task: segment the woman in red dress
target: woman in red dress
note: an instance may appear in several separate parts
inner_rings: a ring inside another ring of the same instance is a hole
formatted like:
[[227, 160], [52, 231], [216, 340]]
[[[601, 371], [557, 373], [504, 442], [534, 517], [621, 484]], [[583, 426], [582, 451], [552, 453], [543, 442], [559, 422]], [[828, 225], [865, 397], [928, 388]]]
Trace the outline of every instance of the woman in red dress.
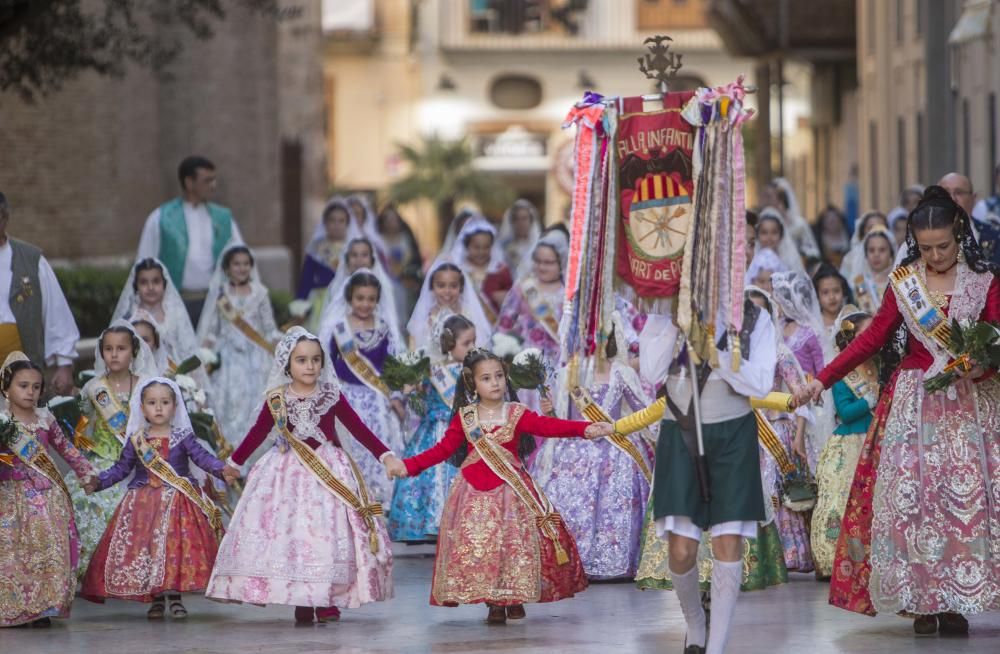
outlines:
[[829, 602], [835, 606], [871, 615], [878, 611], [913, 616], [917, 634], [968, 632], [968, 623], [962, 615], [1000, 609], [1000, 437], [1000, 384], [992, 371], [976, 365], [947, 390], [927, 394], [922, 381], [941, 372], [957, 353], [950, 351], [949, 326], [953, 320], [1000, 322], [1000, 287], [995, 266], [985, 260], [971, 230], [970, 219], [943, 188], [932, 185], [909, 217], [906, 258], [890, 277], [890, 285], [871, 325], [799, 393], [799, 399], [814, 398], [865, 360], [892, 343], [898, 329], [905, 333], [906, 353], [883, 391], [857, 467], [835, 557]]

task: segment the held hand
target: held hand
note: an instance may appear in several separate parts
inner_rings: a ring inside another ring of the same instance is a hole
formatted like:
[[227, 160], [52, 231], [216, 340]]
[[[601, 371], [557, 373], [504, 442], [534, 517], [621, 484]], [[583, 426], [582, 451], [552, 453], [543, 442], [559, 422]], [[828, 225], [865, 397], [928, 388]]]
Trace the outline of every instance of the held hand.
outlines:
[[408, 395], [412, 393], [416, 390], [416, 386], [409, 384], [404, 384], [402, 391], [403, 395]]
[[608, 436], [615, 432], [612, 424], [601, 422], [599, 423], [591, 423], [585, 430], [584, 437], [591, 440]]
[[552, 401], [547, 396], [543, 396], [540, 400], [539, 405], [541, 410], [544, 415], [554, 415], [554, 407]]
[[226, 465], [223, 470], [222, 473], [223, 478], [227, 485], [234, 486], [241, 477], [240, 471], [236, 468], [230, 465]]
[[85, 480], [82, 485], [84, 490], [87, 495], [91, 495], [98, 490], [98, 482], [96, 478], [90, 477]]
[[397, 478], [401, 479], [408, 477], [408, 472], [406, 466], [399, 458], [394, 455], [390, 455], [385, 458], [383, 463], [386, 469], [387, 477], [391, 480]]
[[795, 395], [796, 402], [800, 405], [810, 401], [814, 402], [819, 400], [824, 389], [823, 383], [816, 379], [812, 379], [802, 387], [798, 391]]
[[72, 392], [73, 386], [72, 366], [66, 365], [57, 367], [52, 379], [52, 386], [54, 391], [61, 395], [68, 395]]

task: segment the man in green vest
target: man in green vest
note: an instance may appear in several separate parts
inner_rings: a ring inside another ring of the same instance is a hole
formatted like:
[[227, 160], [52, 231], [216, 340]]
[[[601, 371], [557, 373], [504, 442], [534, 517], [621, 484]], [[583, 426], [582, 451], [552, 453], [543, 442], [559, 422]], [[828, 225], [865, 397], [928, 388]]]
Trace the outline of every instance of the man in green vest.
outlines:
[[178, 175], [183, 194], [159, 206], [147, 218], [139, 243], [137, 261], [149, 258], [157, 258], [164, 264], [175, 287], [179, 289], [193, 324], [197, 325], [214, 268], [225, 245], [229, 242], [242, 243], [243, 239], [229, 209], [210, 202], [215, 192], [217, 178], [214, 164], [202, 156], [189, 156], [180, 163]]
[[7, 227], [11, 214], [11, 209], [5, 195], [0, 191], [0, 361], [5, 360], [8, 354], [16, 350], [22, 351], [34, 362], [46, 368], [51, 391], [62, 396], [72, 392], [73, 382], [72, 368], [80, 335], [69, 306], [50, 265], [37, 247], [7, 236]]

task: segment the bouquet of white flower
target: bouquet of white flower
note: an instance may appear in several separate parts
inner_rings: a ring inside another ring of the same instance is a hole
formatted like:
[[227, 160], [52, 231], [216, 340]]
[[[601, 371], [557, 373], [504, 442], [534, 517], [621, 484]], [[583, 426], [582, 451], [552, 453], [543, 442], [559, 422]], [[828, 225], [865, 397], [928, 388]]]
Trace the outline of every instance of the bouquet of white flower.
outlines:
[[205, 392], [192, 377], [185, 374], [177, 374], [174, 380], [181, 391], [182, 398], [189, 413], [193, 413], [206, 412], [207, 396]]
[[220, 357], [218, 353], [208, 348], [203, 347], [198, 350], [196, 355], [205, 369], [206, 373], [210, 374], [219, 368], [221, 364]]
[[522, 342], [515, 337], [501, 333], [495, 333], [492, 337], [492, 350], [496, 355], [509, 362], [522, 351]]
[[300, 320], [306, 317], [311, 312], [312, 305], [308, 300], [300, 299], [289, 301], [288, 307], [289, 313], [292, 317]]

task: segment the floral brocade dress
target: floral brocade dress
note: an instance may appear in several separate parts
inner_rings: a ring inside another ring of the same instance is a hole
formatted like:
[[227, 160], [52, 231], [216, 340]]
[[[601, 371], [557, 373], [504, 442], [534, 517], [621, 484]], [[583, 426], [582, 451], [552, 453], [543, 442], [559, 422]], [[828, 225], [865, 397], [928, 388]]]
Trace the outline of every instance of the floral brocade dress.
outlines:
[[[46, 617], [68, 618], [76, 587], [76, 569], [79, 562], [80, 545], [70, 500], [60, 486], [13, 455], [8, 449], [0, 447], [0, 454], [13, 456], [11, 466], [0, 462], [0, 628], [21, 625]], [[41, 417], [36, 426], [28, 426], [39, 443], [49, 451], [56, 450], [77, 476], [86, 477], [94, 470], [85, 458], [69, 441], [52, 417]]]
[[[480, 423], [476, 417], [469, 424], [478, 426], [491, 451], [499, 458], [526, 495], [521, 497], [511, 484], [498, 476], [471, 445], [449, 494], [441, 520], [430, 599], [432, 605], [451, 606], [480, 603], [500, 605], [555, 601], [567, 598], [586, 589], [588, 581], [573, 538], [528, 474], [516, 453], [520, 437], [527, 433], [542, 437], [581, 436], [589, 423], [538, 416], [519, 403], [504, 404], [499, 423]], [[439, 444], [403, 461], [412, 477], [442, 463], [467, 442], [462, 416], [456, 414]], [[544, 508], [537, 512], [532, 506]]]
[[[103, 492], [87, 495], [77, 479], [72, 476], [66, 478], [66, 484], [70, 491], [73, 502], [76, 522], [80, 541], [80, 559], [77, 573], [82, 577], [94, 552], [126, 490], [126, 484], [120, 484]], [[90, 419], [92, 427], [89, 437], [94, 443], [94, 449], [83, 449], [83, 454], [96, 471], [103, 471], [114, 465], [121, 453], [122, 444], [115, 431], [107, 423], [90, 400], [91, 379], [81, 391], [83, 414]], [[119, 392], [116, 397], [127, 415], [130, 397], [129, 392]]]
[[[443, 508], [453, 482], [459, 470], [453, 465], [439, 465], [421, 475], [397, 480], [387, 522], [390, 538], [394, 541], [424, 541], [436, 538]], [[452, 416], [452, 405], [454, 390], [461, 367], [458, 362], [443, 366], [434, 366], [431, 373], [441, 378], [437, 386], [429, 380], [425, 381], [419, 392], [425, 411], [416, 430], [404, 449], [404, 458], [426, 450], [438, 443], [444, 435]]]
[[[558, 511], [575, 540], [588, 577], [595, 579], [631, 578], [635, 575], [639, 560], [643, 518], [650, 489], [644, 473], [630, 456], [606, 439], [591, 441], [575, 439], [547, 439], [530, 467], [533, 475]], [[643, 408], [646, 403], [625, 382], [620, 373], [614, 373], [608, 382], [596, 384], [591, 391], [591, 398], [615, 420], [622, 416], [624, 406], [629, 413]], [[653, 469], [653, 453], [639, 433], [629, 437], [644, 459], [649, 470]], [[570, 415], [580, 415], [573, 406]]]
[[[926, 280], [925, 264], [918, 262], [894, 272], [909, 284], [903, 295], [891, 284], [872, 323], [817, 377], [827, 388], [887, 345], [902, 325], [907, 330], [906, 352], [896, 372], [883, 389], [860, 454], [836, 550], [830, 593], [830, 604], [867, 615], [879, 612], [923, 615], [953, 612], [969, 615], [1000, 608], [1000, 419], [1000, 384], [993, 369], [977, 380], [962, 379], [943, 392], [926, 393], [922, 381], [943, 369], [952, 357], [937, 339], [916, 320], [910, 303]], [[974, 271], [960, 260], [952, 295], [928, 292], [930, 304], [951, 320], [1000, 322], [1000, 283], [991, 273]]]

